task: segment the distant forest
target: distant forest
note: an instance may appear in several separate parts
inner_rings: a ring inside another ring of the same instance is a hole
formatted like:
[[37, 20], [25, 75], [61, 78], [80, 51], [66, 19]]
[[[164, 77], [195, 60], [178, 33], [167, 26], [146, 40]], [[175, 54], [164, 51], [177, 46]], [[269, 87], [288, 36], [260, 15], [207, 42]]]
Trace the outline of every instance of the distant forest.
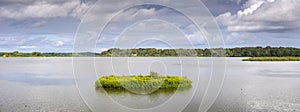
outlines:
[[71, 56], [78, 57], [87, 57], [91, 56], [102, 57], [173, 57], [177, 56], [188, 57], [209, 57], [213, 56], [216, 57], [220, 56], [233, 57], [299, 57], [300, 55], [300, 49], [298, 48], [286, 47], [271, 47], [269, 46], [265, 47], [261, 47], [257, 46], [259, 47], [250, 47], [232, 48], [228, 48], [224, 49], [220, 48], [215, 48], [207, 49], [209, 48], [201, 49], [164, 49], [148, 48], [126, 49], [112, 48], [106, 51], [104, 51], [100, 53], [92, 53], [88, 52], [82, 53], [43, 53], [40, 52], [24, 53], [16, 51], [12, 52], [0, 52], [0, 56], [7, 57], [73, 57]]
[[231, 48], [225, 48], [227, 49], [219, 48], [215, 48], [207, 49], [209, 48], [201, 49], [162, 49], [148, 48], [128, 49], [123, 49], [113, 48], [108, 50], [101, 53], [100, 56], [107, 57], [120, 57], [124, 56], [135, 57], [168, 57], [179, 56], [196, 57], [194, 56], [201, 57], [208, 57], [213, 56], [218, 57], [218, 56], [235, 57], [285, 57], [289, 56], [296, 57], [300, 56], [300, 49], [298, 48], [286, 47], [271, 47], [269, 46], [265, 47], [261, 47], [257, 46], [259, 47], [251, 47]]
[[0, 52], [0, 56], [5, 57], [88, 57], [97, 55], [101, 55], [98, 53], [88, 53], [90, 52], [82, 53], [45, 53], [39, 52], [25, 53], [17, 51], [13, 51], [15, 52]]

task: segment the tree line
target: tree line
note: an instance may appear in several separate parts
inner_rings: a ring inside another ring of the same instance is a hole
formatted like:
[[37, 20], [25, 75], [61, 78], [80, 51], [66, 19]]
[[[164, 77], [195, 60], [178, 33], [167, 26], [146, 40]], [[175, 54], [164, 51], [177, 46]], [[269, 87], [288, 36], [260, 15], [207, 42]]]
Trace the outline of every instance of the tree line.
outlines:
[[96, 55], [99, 55], [99, 53], [92, 53], [88, 52], [80, 53], [49, 53], [35, 52], [27, 53], [16, 51], [12, 52], [0, 52], [0, 56], [5, 57], [92, 57]]
[[73, 57], [95, 57], [93, 56], [100, 57], [175, 57], [179, 56], [184, 57], [216, 57], [220, 56], [233, 57], [299, 57], [300, 55], [300, 49], [298, 48], [286, 47], [274, 47], [266, 46], [268, 47], [263, 47], [257, 46], [259, 47], [244, 47], [228, 48], [224, 48], [226, 49], [220, 48], [190, 49], [167, 49], [145, 48], [138, 48], [128, 49], [112, 48], [106, 51], [99, 53], [84, 52], [80, 53], [45, 53], [39, 52], [25, 53], [17, 51], [11, 52], [0, 52], [0, 56], [11, 57]]
[[106, 57], [157, 57], [170, 57], [179, 56], [186, 57], [184, 56], [191, 57], [212, 57], [210, 56], [216, 57], [220, 56], [233, 57], [282, 57], [291, 56], [296, 57], [300, 56], [300, 49], [298, 48], [286, 47], [274, 47], [266, 46], [268, 47], [263, 47], [257, 46], [259, 47], [244, 47], [228, 48], [222, 49], [224, 48], [215, 48], [207, 49], [209, 48], [201, 49], [163, 49], [147, 48], [127, 49], [112, 48], [106, 51], [101, 52], [99, 56]]

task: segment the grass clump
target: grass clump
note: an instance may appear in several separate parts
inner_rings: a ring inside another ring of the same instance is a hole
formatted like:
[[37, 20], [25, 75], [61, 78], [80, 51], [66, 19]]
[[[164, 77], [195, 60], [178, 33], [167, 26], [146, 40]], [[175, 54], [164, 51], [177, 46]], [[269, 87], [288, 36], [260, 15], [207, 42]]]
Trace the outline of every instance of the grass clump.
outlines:
[[243, 61], [300, 61], [300, 57], [250, 57], [252, 58], [243, 59]]
[[142, 75], [122, 76], [116, 76], [114, 75], [104, 76], [98, 79], [95, 83], [95, 84], [97, 88], [101, 87], [111, 89], [131, 89], [144, 90], [163, 89], [169, 89], [186, 88], [191, 87], [192, 81], [186, 77], [176, 76], [162, 76], [154, 72], [152, 73], [149, 74], [151, 75]]

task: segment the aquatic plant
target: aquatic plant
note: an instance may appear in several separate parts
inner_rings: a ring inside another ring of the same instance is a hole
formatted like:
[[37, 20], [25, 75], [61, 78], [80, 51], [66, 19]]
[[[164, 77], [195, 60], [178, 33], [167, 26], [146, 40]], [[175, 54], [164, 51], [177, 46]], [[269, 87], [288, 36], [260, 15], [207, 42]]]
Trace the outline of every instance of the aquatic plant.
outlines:
[[186, 88], [191, 87], [192, 81], [186, 77], [176, 76], [163, 76], [158, 74], [154, 72], [153, 72], [149, 74], [151, 75], [141, 75], [122, 76], [118, 76], [114, 75], [104, 76], [100, 78], [95, 82], [96, 88], [101, 88], [99, 87], [114, 89], [136, 89], [143, 90], [162, 89], [169, 89]]

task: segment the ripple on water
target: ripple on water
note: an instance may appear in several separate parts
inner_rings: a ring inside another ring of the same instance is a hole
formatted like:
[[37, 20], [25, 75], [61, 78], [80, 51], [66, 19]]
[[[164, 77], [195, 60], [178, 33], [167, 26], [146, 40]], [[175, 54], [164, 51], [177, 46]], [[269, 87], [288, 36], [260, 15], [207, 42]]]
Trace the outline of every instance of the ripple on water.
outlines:
[[293, 77], [300, 78], [300, 71], [285, 71], [271, 70], [263, 70], [259, 71], [258, 75], [262, 76], [271, 77]]
[[267, 112], [275, 112], [273, 111], [280, 112], [299, 112], [300, 110], [300, 104], [298, 103], [285, 101], [283, 100], [277, 100], [271, 99], [273, 100], [267, 100], [259, 98], [253, 98], [248, 100], [247, 105], [251, 108], [252, 108], [251, 110]]

